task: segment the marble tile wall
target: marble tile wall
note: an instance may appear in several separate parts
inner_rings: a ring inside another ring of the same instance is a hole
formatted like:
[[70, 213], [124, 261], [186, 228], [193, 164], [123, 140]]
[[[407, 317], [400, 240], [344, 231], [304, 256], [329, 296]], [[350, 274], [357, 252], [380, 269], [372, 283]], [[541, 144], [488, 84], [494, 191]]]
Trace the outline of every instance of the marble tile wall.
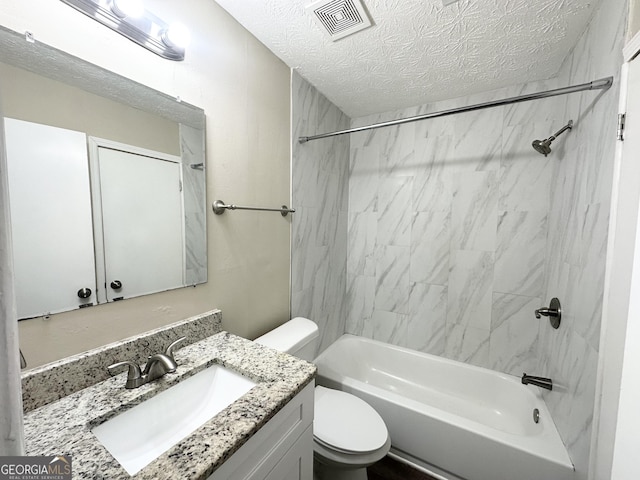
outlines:
[[[202, 131], [188, 125], [180, 124], [180, 147], [183, 160], [182, 165], [185, 220], [185, 285], [193, 285], [207, 282], [207, 249], [206, 226], [206, 183], [205, 148]], [[191, 164], [203, 164], [202, 168], [191, 168]]]
[[336, 137], [332, 139], [301, 144], [297, 141], [298, 137], [348, 128], [351, 120], [297, 73], [292, 72], [292, 205], [297, 211], [292, 216], [292, 230], [291, 315], [310, 318], [320, 326], [321, 351], [344, 333], [346, 317], [347, 213], [349, 149], [349, 136]]
[[[346, 331], [520, 376], [524, 371], [553, 378], [556, 388], [544, 396], [581, 480], [588, 478], [588, 470], [604, 280], [618, 94], [618, 83], [626, 17], [626, 2], [604, 0], [556, 78], [479, 95], [352, 120], [352, 127], [419, 114], [614, 76], [615, 84], [608, 92], [588, 92], [475, 112], [351, 135], [347, 277], [348, 313]], [[560, 298], [565, 312], [560, 330], [553, 330], [546, 319], [536, 320], [532, 312], [555, 296]], [[545, 158], [531, 149], [531, 140], [545, 138], [573, 118], [575, 129], [554, 141], [552, 154]]]
[[[351, 135], [350, 181], [349, 185], [348, 312], [345, 331], [517, 375], [537, 369], [538, 323], [533, 312], [543, 301], [551, 181], [558, 162], [558, 156], [543, 157], [531, 148], [532, 139], [547, 137], [564, 122], [555, 100], [544, 100], [535, 106], [522, 103]], [[556, 82], [549, 81], [353, 120], [355, 126], [472, 104], [556, 87]]]
[[616, 137], [616, 121], [619, 92], [619, 78], [627, 17], [627, 1], [602, 0], [600, 7], [584, 34], [563, 66], [559, 78], [560, 84], [575, 84], [609, 76], [614, 76], [614, 87], [600, 95], [588, 92], [567, 96], [563, 103], [564, 117], [575, 119], [576, 126], [566, 140], [563, 156], [553, 180], [546, 259], [545, 297], [560, 297], [564, 312], [561, 328], [554, 332], [546, 322], [540, 325], [540, 371], [553, 379], [557, 388], [545, 394], [545, 399], [576, 467], [578, 480], [590, 478], [588, 470], [596, 383], [605, 272], [607, 239]]
[[[293, 144], [293, 203], [298, 209], [293, 228], [292, 314], [312, 317], [321, 325], [324, 347], [344, 331], [516, 375], [527, 373], [552, 377], [557, 388], [544, 395], [581, 480], [588, 478], [589, 449], [593, 414], [615, 137], [619, 74], [626, 16], [626, 2], [603, 0], [589, 26], [555, 78], [463, 98], [350, 120], [353, 127], [615, 76], [614, 87], [605, 92], [588, 92], [501, 107], [349, 135], [350, 139]], [[348, 120], [295, 72], [293, 76], [293, 137], [346, 128]], [[565, 313], [560, 330], [553, 330], [546, 319], [536, 320], [533, 312], [556, 295], [561, 299]], [[576, 126], [553, 143], [553, 153], [546, 158], [531, 149], [532, 140], [545, 138], [563, 126], [571, 118]], [[349, 172], [341, 169], [348, 148]], [[345, 302], [339, 298], [344, 287]]]

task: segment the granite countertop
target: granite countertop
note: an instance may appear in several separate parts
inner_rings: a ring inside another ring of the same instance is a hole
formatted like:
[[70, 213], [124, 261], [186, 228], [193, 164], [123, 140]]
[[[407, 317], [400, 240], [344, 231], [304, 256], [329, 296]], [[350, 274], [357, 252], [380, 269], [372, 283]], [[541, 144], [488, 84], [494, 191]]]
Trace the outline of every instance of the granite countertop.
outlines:
[[72, 455], [73, 479], [116, 479], [131, 478], [94, 435], [91, 429], [188, 377], [216, 363], [232, 369], [252, 379], [257, 385], [182, 441], [163, 454], [135, 475], [135, 479], [205, 479], [212, 473], [315, 377], [316, 367], [312, 364], [228, 333], [222, 332], [176, 351], [175, 356], [178, 367], [177, 371], [136, 389], [128, 390], [124, 388], [126, 372], [79, 391], [27, 413], [24, 418], [26, 455]]

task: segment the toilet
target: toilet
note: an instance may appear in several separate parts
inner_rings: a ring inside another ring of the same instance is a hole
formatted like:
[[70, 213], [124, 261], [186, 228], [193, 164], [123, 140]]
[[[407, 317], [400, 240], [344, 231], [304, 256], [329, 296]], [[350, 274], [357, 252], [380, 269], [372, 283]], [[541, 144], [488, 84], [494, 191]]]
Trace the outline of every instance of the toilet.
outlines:
[[[386, 456], [390, 447], [390, 438], [384, 421], [372, 407], [360, 398], [345, 392], [316, 385], [314, 392], [313, 446], [314, 450], [314, 480], [367, 480], [366, 468]], [[309, 319], [297, 317], [256, 339], [255, 342], [312, 362], [317, 352], [319, 336], [318, 326]]]

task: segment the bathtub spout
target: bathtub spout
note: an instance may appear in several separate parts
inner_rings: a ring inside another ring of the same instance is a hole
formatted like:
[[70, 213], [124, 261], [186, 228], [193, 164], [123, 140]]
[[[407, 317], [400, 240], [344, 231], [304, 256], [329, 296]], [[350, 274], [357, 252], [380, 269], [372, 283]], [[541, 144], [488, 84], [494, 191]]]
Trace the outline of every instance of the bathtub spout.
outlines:
[[525, 372], [522, 377], [522, 384], [532, 384], [545, 389], [552, 390], [552, 380], [549, 378], [540, 377], [527, 375]]

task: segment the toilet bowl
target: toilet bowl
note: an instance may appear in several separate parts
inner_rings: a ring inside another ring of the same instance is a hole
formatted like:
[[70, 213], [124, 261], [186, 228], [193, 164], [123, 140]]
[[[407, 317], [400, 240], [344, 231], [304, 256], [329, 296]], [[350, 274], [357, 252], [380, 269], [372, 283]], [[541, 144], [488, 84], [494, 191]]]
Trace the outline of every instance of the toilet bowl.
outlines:
[[371, 406], [361, 399], [348, 393], [316, 385], [314, 393], [314, 466], [317, 479], [347, 480], [366, 479], [366, 467], [380, 460], [388, 453], [390, 446], [390, 438], [385, 424], [381, 417]]
[[[314, 480], [367, 480], [366, 467], [380, 460], [388, 453], [390, 446], [390, 439], [387, 428], [379, 414], [363, 400], [349, 393], [316, 385], [314, 393], [313, 445], [314, 451]], [[301, 317], [297, 317], [256, 339], [257, 343], [285, 352], [311, 362], [315, 356], [318, 340], [318, 326], [310, 320]]]

